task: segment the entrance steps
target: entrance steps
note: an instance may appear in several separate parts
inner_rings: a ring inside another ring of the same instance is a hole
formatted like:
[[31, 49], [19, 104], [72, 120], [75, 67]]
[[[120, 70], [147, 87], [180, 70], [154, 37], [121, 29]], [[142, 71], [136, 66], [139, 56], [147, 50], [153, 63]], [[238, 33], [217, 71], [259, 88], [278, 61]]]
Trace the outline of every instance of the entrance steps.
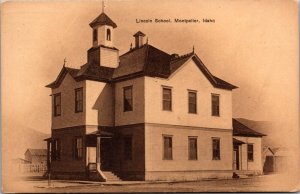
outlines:
[[248, 178], [249, 176], [249, 174], [247, 172], [243, 171], [234, 171], [233, 174], [232, 178]]
[[110, 171], [102, 171], [102, 172], [105, 176], [107, 179], [106, 181], [122, 181], [117, 175]]

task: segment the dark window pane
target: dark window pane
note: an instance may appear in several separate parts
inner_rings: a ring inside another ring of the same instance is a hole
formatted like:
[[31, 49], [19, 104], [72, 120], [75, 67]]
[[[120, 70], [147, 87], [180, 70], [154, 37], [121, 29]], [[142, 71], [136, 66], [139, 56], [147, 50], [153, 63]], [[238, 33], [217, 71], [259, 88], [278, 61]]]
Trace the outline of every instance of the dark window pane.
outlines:
[[124, 140], [124, 159], [127, 160], [132, 160], [132, 137], [125, 137]]
[[189, 108], [188, 112], [191, 113], [197, 113], [197, 96], [195, 92], [190, 92], [188, 93], [189, 97], [188, 101], [189, 107]]
[[110, 41], [111, 39], [111, 33], [110, 29], [107, 29], [107, 40]]
[[212, 95], [212, 116], [218, 116], [220, 115], [219, 106], [219, 95], [213, 94]]
[[93, 42], [97, 41], [97, 37], [98, 37], [97, 33], [97, 29], [94, 29], [93, 32]]
[[124, 112], [128, 111], [132, 111], [133, 109], [132, 91], [132, 86], [127, 87], [123, 88], [123, 102], [124, 104], [123, 103]]
[[172, 110], [172, 94], [171, 89], [167, 88], [163, 88], [163, 110]]
[[214, 138], [212, 139], [213, 147], [213, 160], [220, 160], [220, 139], [216, 138]]
[[248, 144], [247, 146], [248, 160], [249, 161], [253, 161], [254, 159], [254, 155], [253, 144]]
[[75, 90], [75, 112], [82, 112], [83, 110], [83, 88], [79, 88]]
[[76, 137], [75, 140], [74, 147], [75, 155], [75, 159], [80, 159], [78, 160], [82, 159], [83, 155], [83, 141], [82, 137]]
[[54, 116], [60, 116], [61, 114], [61, 95], [59, 92], [58, 94], [54, 94], [53, 97], [53, 112]]
[[172, 160], [172, 137], [165, 137], [163, 138], [164, 142], [163, 141], [164, 145], [164, 151], [163, 156], [164, 156], [163, 158], [167, 160]]
[[197, 160], [197, 138], [189, 138], [189, 143], [188, 141], [189, 145], [189, 160]]

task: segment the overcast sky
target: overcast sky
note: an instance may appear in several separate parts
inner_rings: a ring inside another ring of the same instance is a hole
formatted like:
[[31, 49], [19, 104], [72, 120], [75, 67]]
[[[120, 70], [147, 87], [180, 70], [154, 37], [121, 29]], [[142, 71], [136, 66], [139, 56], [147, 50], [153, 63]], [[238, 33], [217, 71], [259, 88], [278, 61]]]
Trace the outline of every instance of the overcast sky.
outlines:
[[[202, 1], [196, 0], [178, 1], [144, 0], [142, 1], [105, 1], [105, 12], [118, 26], [115, 30], [116, 41], [115, 46], [119, 49], [121, 54], [128, 51], [134, 33], [139, 30], [145, 33], [152, 45], [169, 53], [185, 54], [192, 51], [193, 44], [197, 54], [213, 74], [239, 87], [233, 93], [233, 116], [259, 120], [280, 120], [289, 123], [298, 123], [298, 112], [299, 86], [297, 8], [296, 1], [278, 0], [271, 1], [233, 0], [222, 0]], [[86, 62], [86, 52], [92, 45], [92, 31], [88, 24], [101, 13], [101, 1], [49, 1], [33, 2], [5, 2], [1, 8], [1, 45], [2, 101], [4, 129], [23, 128], [32, 128], [43, 132], [50, 133], [51, 109], [50, 89], [43, 87], [55, 79], [62, 67], [64, 58], [67, 57], [67, 66], [78, 68]], [[172, 19], [214, 19], [216, 23], [176, 24], [137, 24], [135, 19], [156, 19]]]

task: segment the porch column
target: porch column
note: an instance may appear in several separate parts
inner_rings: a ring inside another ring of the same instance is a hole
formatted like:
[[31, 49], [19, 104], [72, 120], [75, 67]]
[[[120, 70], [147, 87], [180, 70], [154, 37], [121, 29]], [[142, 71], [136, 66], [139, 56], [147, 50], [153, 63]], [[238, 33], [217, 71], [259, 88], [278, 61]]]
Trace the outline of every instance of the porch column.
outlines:
[[50, 172], [50, 167], [51, 169], [50, 162], [50, 156], [51, 158], [50, 154], [51, 144], [51, 140], [47, 140], [47, 170], [49, 174]]

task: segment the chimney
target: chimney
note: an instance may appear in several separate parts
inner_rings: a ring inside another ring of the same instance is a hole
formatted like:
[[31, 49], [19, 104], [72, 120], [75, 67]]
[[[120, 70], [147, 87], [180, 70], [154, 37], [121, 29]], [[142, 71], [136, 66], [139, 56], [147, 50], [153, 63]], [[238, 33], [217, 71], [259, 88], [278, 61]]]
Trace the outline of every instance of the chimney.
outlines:
[[140, 48], [143, 44], [143, 37], [146, 35], [140, 31], [139, 31], [133, 35], [135, 38], [135, 48]]

